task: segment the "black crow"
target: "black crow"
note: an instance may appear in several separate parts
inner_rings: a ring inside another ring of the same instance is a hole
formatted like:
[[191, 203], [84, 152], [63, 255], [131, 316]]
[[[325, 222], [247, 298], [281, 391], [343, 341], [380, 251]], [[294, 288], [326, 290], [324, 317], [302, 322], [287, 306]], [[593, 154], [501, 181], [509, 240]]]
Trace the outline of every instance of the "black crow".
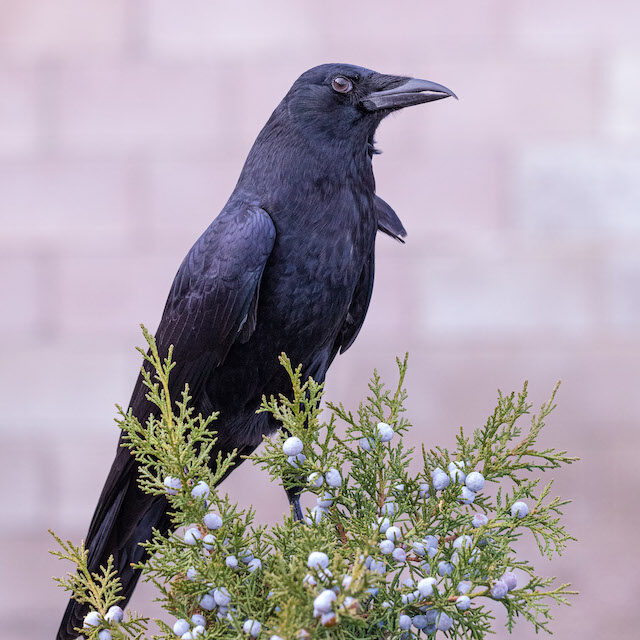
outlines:
[[[175, 399], [188, 382], [196, 411], [205, 414], [219, 410], [217, 451], [238, 450], [238, 463], [279, 426], [265, 413], [255, 414], [262, 396], [289, 391], [288, 377], [278, 362], [278, 355], [285, 351], [293, 363], [303, 363], [303, 374], [321, 382], [336, 354], [350, 348], [362, 325], [371, 297], [374, 275], [374, 248], [377, 229], [399, 240], [407, 233], [391, 207], [376, 195], [372, 164], [375, 130], [385, 116], [404, 107], [455, 96], [447, 87], [424, 80], [378, 73], [365, 68], [342, 64], [325, 64], [306, 71], [298, 78], [257, 137], [227, 204], [189, 251], [175, 276], [156, 336], [161, 355], [173, 344], [176, 366], [171, 375], [171, 392]], [[166, 533], [170, 525], [166, 499], [142, 493], [137, 484], [137, 465], [127, 449], [119, 447], [92, 519], [86, 540], [90, 570], [97, 570], [112, 554], [123, 585], [124, 604], [129, 600], [140, 574], [130, 566], [146, 557], [139, 543], [149, 538], [153, 526]], [[81, 626], [87, 608], [70, 600], [57, 635], [59, 640], [75, 637], [74, 627]], [[139, 377], [129, 405], [136, 417], [143, 422], [152, 410]], [[297, 492], [288, 492], [296, 518], [302, 517]]]

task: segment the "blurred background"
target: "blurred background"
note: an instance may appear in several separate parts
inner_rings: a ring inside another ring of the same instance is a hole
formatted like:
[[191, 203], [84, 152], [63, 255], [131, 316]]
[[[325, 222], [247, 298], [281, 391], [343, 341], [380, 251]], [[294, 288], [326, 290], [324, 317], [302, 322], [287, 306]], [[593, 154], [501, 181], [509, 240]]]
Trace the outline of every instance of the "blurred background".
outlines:
[[[545, 441], [584, 459], [558, 475], [555, 490], [575, 500], [568, 510], [570, 529], [579, 539], [559, 562], [536, 561], [542, 572], [573, 583], [582, 593], [572, 607], [554, 610], [556, 637], [629, 637], [640, 621], [638, 555], [634, 534], [640, 524], [638, 490], [640, 343], [640, 4], [631, 0], [480, 0], [472, 2], [300, 2], [132, 0], [59, 0], [54, 3], [0, 0], [0, 480], [0, 636], [32, 640], [52, 637], [67, 598], [49, 579], [67, 568], [47, 555], [49, 527], [77, 542], [84, 534], [117, 443], [114, 402], [127, 403], [138, 368], [139, 323], [156, 328], [172, 278], [186, 250], [228, 199], [253, 139], [296, 77], [309, 66], [331, 61], [351, 62], [386, 72], [424, 77], [450, 86], [461, 97], [407, 110], [385, 120], [376, 137], [384, 153], [374, 161], [378, 190], [402, 218], [409, 234], [405, 247], [383, 236], [378, 241], [376, 285], [367, 321], [355, 345], [334, 364], [328, 375], [327, 397], [354, 405], [363, 395], [374, 366], [393, 383], [396, 355], [410, 351], [409, 410], [415, 443], [451, 445], [458, 426], [478, 427], [493, 408], [497, 389], [514, 390], [527, 378], [536, 404], [547, 398], [558, 378], [564, 380]], [[222, 486], [236, 499], [257, 505], [259, 522], [268, 522], [286, 508], [283, 492], [246, 464]], [[140, 587], [132, 606], [149, 611], [150, 590]], [[534, 637], [524, 623], [515, 629], [517, 638]]]

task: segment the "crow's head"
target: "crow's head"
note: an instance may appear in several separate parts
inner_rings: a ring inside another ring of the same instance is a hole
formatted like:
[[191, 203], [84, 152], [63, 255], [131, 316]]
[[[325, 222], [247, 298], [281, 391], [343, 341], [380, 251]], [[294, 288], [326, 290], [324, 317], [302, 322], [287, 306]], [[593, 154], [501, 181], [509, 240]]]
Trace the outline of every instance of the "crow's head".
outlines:
[[344, 64], [325, 64], [308, 70], [298, 78], [287, 95], [283, 103], [296, 124], [311, 134], [318, 134], [323, 136], [360, 141], [363, 135], [367, 138], [371, 136], [382, 119], [391, 112], [410, 106], [456, 96], [450, 89], [434, 82], [408, 77], [382, 74], [362, 67]]

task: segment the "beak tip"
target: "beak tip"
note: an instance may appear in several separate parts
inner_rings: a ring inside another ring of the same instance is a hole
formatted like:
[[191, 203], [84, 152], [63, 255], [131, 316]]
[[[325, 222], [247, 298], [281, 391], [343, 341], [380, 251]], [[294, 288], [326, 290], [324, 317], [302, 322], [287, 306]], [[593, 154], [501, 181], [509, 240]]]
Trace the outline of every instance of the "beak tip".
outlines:
[[443, 95], [444, 93], [443, 97], [451, 97], [455, 99], [455, 100], [459, 100], [459, 99], [456, 93], [447, 87], [443, 86], [444, 85], [439, 85], [440, 90]]
[[402, 78], [402, 82], [389, 89], [383, 89], [370, 94], [367, 98], [365, 105], [369, 110], [396, 110], [409, 106], [443, 99], [448, 97], [452, 97], [458, 100], [457, 95], [449, 88], [434, 82], [415, 78]]

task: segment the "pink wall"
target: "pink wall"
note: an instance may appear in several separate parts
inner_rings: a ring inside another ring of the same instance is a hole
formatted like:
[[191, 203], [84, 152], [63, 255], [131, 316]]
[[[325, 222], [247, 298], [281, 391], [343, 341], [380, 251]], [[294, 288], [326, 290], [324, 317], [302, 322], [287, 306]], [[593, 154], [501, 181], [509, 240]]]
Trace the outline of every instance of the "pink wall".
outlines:
[[[378, 190], [403, 219], [410, 235], [405, 247], [381, 237], [373, 304], [356, 345], [334, 365], [328, 379], [328, 396], [351, 402], [361, 396], [374, 365], [391, 379], [396, 354], [410, 351], [409, 404], [416, 442], [451, 444], [456, 427], [479, 425], [492, 407], [497, 388], [512, 390], [528, 377], [535, 400], [544, 400], [559, 377], [564, 381], [547, 441], [583, 457], [583, 462], [558, 477], [557, 489], [576, 500], [568, 510], [572, 529], [579, 540], [553, 568], [540, 560], [541, 568], [583, 591], [573, 608], [557, 610], [557, 637], [626, 637], [638, 625], [639, 559], [633, 533], [640, 524], [637, 469], [640, 362], [640, 5], [637, 1], [497, 0], [466, 2], [237, 2], [150, 0], [59, 0], [54, 3], [2, 0], [0, 6], [0, 385], [0, 468], [4, 491], [0, 492], [0, 626], [4, 637], [51, 638], [65, 599], [48, 580], [64, 568], [46, 555], [48, 526], [76, 540], [83, 536], [116, 443], [113, 403], [127, 401], [138, 366], [139, 322], [155, 327], [179, 260], [228, 197], [253, 138], [290, 84], [306, 68], [325, 61], [353, 62], [383, 71], [419, 75], [448, 85], [461, 97], [406, 111], [384, 122], [377, 139], [385, 154], [375, 159]], [[286, 506], [278, 487], [265, 486], [261, 473], [245, 465], [224, 486], [237, 499], [250, 502], [261, 485], [258, 515], [262, 522]], [[145, 607], [149, 597], [142, 590], [133, 606]], [[522, 625], [518, 638], [534, 637]]]

